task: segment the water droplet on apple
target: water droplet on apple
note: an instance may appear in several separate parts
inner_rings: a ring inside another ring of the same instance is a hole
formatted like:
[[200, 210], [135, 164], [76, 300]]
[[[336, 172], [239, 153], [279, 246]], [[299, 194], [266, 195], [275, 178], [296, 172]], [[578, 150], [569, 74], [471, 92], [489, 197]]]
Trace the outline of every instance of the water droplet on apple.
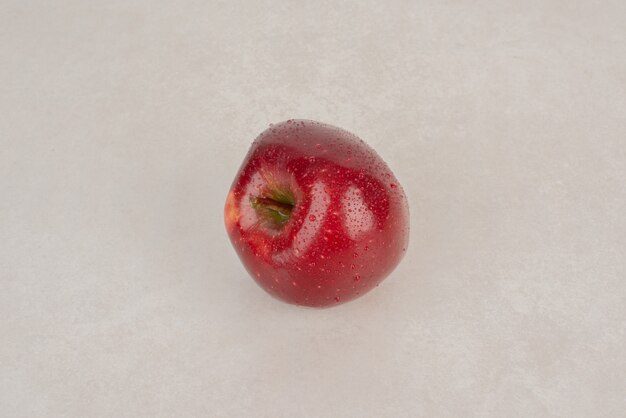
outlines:
[[350, 268], [353, 270], [356, 268], [355, 264], [351, 264]]
[[312, 214], [310, 216], [309, 214], [309, 219], [310, 221], [314, 221], [316, 220], [316, 216]]
[[337, 296], [333, 299], [337, 302], [341, 301], [340, 300], [340, 298], [341, 297]]
[[354, 276], [354, 280], [358, 282], [359, 280], [360, 282], [361, 276], [358, 274], [357, 274]]
[[390, 186], [392, 189], [396, 189], [397, 187], [397, 185], [393, 183], [391, 183]]

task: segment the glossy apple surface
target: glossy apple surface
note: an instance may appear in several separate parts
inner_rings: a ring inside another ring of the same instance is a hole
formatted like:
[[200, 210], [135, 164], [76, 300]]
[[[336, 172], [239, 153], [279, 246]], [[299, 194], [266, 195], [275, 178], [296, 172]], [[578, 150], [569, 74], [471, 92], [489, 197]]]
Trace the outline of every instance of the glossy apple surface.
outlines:
[[315, 307], [331, 306], [351, 300], [373, 289], [397, 266], [407, 248], [409, 232], [409, 216], [407, 200], [402, 188], [390, 169], [374, 150], [353, 134], [339, 128], [308, 120], [290, 120], [271, 126], [254, 141], [230, 189], [225, 206], [225, 224], [229, 237], [245, 268], [261, 287], [277, 298], [289, 303]]

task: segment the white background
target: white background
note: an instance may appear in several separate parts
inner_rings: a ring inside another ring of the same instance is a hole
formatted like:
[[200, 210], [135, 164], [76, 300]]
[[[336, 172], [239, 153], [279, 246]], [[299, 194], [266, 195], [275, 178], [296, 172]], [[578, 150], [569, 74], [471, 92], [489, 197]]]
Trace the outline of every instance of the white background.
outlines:
[[[172, 416], [247, 417], [618, 417], [626, 410], [626, 1], [329, 1], [293, 2], [13, 1], [0, 2], [0, 415], [10, 417], [62, 416], [75, 417]], [[221, 217], [225, 196], [252, 139], [270, 124], [289, 118], [310, 118], [337, 125], [356, 133], [378, 150], [403, 184], [411, 203], [411, 246], [402, 264], [379, 288], [357, 301], [327, 311], [298, 308], [270, 299], [247, 275], [227, 240]]]

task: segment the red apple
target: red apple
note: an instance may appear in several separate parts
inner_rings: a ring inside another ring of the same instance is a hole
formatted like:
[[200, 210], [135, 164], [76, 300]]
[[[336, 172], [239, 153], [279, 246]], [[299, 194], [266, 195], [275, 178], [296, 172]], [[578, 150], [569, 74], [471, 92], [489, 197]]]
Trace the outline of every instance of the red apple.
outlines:
[[308, 120], [290, 120], [270, 127], [254, 141], [231, 187], [225, 206], [225, 224], [230, 239], [246, 269], [261, 287], [277, 298], [292, 304], [322, 307], [350, 301], [377, 286], [399, 263], [408, 244], [409, 228], [409, 214], [407, 200], [401, 186], [389, 168], [376, 152], [355, 135], [336, 127]]

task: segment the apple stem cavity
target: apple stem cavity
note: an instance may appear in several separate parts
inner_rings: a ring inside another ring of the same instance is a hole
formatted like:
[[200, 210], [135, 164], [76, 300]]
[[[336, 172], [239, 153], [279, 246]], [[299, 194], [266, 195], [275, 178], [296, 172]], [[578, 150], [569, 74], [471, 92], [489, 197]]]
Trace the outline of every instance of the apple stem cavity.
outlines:
[[295, 203], [294, 199], [290, 193], [282, 192], [277, 192], [275, 193], [270, 193], [270, 196], [258, 196], [250, 198], [251, 205], [256, 211], [259, 218], [265, 221], [270, 225], [279, 230], [290, 219]]

